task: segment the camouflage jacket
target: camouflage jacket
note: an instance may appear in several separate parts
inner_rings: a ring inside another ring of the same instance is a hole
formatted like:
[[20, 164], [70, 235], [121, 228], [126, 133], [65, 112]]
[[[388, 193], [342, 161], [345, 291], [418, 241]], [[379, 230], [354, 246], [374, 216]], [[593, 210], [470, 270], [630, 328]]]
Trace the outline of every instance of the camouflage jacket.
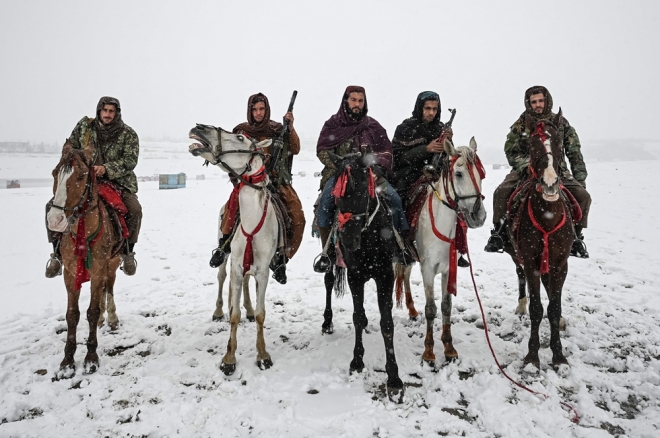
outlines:
[[[588, 175], [581, 150], [580, 142], [577, 134], [575, 130], [566, 119], [562, 119], [562, 122], [559, 128], [559, 134], [562, 139], [563, 152], [563, 156], [559, 163], [560, 171], [563, 178], [569, 179], [573, 178], [579, 182], [584, 182]], [[511, 127], [504, 146], [504, 150], [509, 164], [520, 174], [524, 173], [529, 164], [529, 141], [530, 133], [525, 126], [524, 112], [521, 116]], [[570, 163], [571, 171], [569, 171], [565, 158], [567, 157]], [[551, 113], [549, 117], [553, 117], [556, 115]]]
[[126, 125], [117, 138], [103, 143], [99, 138], [95, 120], [85, 116], [77, 123], [70, 136], [69, 140], [75, 148], [81, 149], [85, 147], [87, 143], [95, 145], [98, 151], [96, 165], [104, 165], [108, 179], [118, 184], [123, 189], [136, 194], [138, 190], [137, 178], [133, 170], [137, 164], [139, 152], [139, 138], [133, 129]]

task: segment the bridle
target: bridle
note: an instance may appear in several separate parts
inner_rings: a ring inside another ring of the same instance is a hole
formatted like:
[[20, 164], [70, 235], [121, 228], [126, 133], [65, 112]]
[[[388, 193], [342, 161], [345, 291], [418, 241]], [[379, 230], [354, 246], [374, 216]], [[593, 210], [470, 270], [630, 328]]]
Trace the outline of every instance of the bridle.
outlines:
[[[223, 150], [222, 139], [222, 132], [229, 132], [219, 128], [215, 128], [219, 134], [218, 139], [220, 151], [214, 154], [216, 161], [214, 162], [209, 162], [213, 165], [221, 165], [229, 174], [229, 175], [239, 180], [242, 184], [247, 185], [255, 189], [262, 190], [263, 186], [256, 185], [244, 177], [245, 173], [252, 171], [252, 161], [255, 156], [260, 156], [265, 163], [265, 155], [261, 149], [257, 148], [257, 141], [245, 134], [239, 134], [248, 139], [252, 142], [250, 148], [244, 149], [229, 150], [227, 151]], [[240, 173], [223, 161], [221, 157], [230, 154], [247, 154], [251, 155], [250, 159]]]
[[[531, 133], [530, 138], [530, 150], [531, 148], [531, 139], [535, 137], [540, 137], [542, 144], [545, 144], [545, 142], [549, 137], [552, 138], [546, 130], [546, 124], [547, 124], [556, 129], [556, 126], [552, 122], [548, 121], [539, 121], [536, 126], [535, 130]], [[529, 163], [529, 167], [531, 175], [534, 179], [538, 179], [539, 175], [537, 174], [536, 169], [538, 164], [541, 159], [547, 156], [553, 157], [553, 164], [559, 162], [555, 159], [551, 146], [551, 150], [543, 153], [536, 157], [534, 161]], [[555, 171], [558, 173], [556, 168]]]
[[[355, 213], [338, 211], [337, 216], [338, 227], [340, 231], [348, 221], [354, 220], [364, 221], [361, 232], [366, 230], [371, 224], [379, 210], [381, 205], [380, 200], [375, 191], [375, 175], [371, 167], [367, 167], [365, 170], [368, 180], [368, 196], [365, 210], [361, 213]], [[335, 203], [339, 199], [344, 196], [347, 183], [352, 183], [351, 172], [351, 167], [347, 166], [346, 168], [338, 178], [333, 190], [333, 194], [335, 198]], [[372, 198], [376, 200], [376, 206], [371, 214], [369, 212]]]
[[481, 191], [474, 175], [475, 167], [482, 180], [486, 177], [485, 170], [479, 158], [475, 152], [473, 161], [465, 157], [467, 170], [475, 190], [475, 194], [463, 196], [458, 195], [455, 186], [453, 175], [454, 167], [461, 155], [457, 154], [452, 157], [448, 164], [444, 166], [441, 174], [441, 178], [445, 194], [446, 200], [439, 195], [436, 189], [432, 185], [430, 181], [429, 184], [436, 195], [444, 205], [453, 210], [458, 214], [462, 215], [459, 204], [460, 201], [474, 198], [478, 198], [473, 207], [473, 212], [478, 211], [482, 202], [485, 198]]
[[[66, 213], [71, 212], [73, 213], [67, 218], [70, 225], [74, 223], [79, 218], [98, 208], [98, 202], [90, 207], [90, 203], [93, 199], [92, 187], [96, 181], [96, 176], [92, 165], [88, 165], [81, 157], [81, 159], [87, 168], [88, 172], [87, 180], [85, 184], [85, 189], [78, 203], [73, 207], [58, 206], [54, 203], [50, 204], [52, 208], [58, 209]], [[74, 167], [73, 161], [77, 158], [73, 157], [71, 159], [71, 167]], [[92, 159], [92, 163], [96, 160]]]

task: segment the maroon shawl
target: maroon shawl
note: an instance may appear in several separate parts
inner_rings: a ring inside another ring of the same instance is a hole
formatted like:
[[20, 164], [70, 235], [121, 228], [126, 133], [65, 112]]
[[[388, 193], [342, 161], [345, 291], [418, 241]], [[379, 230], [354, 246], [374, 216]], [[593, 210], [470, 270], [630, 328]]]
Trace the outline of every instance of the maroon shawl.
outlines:
[[[362, 152], [369, 145], [376, 158], [377, 164], [383, 166], [388, 172], [392, 168], [392, 145], [384, 128], [374, 119], [366, 115], [368, 111], [367, 99], [364, 88], [359, 86], [348, 86], [345, 91], [338, 112], [325, 122], [320, 134], [317, 144], [317, 152], [328, 150], [332, 150], [347, 140], [352, 139], [355, 148], [360, 148]], [[350, 116], [347, 109], [347, 103], [348, 95], [352, 92], [359, 92], [365, 94], [365, 103], [362, 118], [355, 119]]]

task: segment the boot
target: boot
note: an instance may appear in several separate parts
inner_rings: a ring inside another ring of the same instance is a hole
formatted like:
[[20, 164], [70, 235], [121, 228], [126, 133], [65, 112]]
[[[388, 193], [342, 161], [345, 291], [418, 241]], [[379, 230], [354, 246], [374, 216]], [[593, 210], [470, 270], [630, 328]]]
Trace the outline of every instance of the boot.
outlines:
[[460, 254], [457, 264], [460, 267], [470, 267], [470, 265], [469, 261], [464, 258], [462, 254]]
[[570, 255], [575, 257], [582, 258], [589, 258], [589, 256], [582, 232], [583, 227], [577, 226], [575, 228], [575, 239], [573, 243], [571, 248]]
[[287, 282], [286, 268], [287, 258], [285, 254], [278, 252], [276, 252], [272, 259], [270, 263], [270, 268], [273, 272], [272, 278], [276, 280], [279, 284], [286, 284]]
[[124, 273], [125, 275], [130, 276], [135, 275], [137, 267], [137, 263], [135, 259], [135, 253], [133, 250], [134, 244], [128, 244], [128, 250], [126, 254], [119, 255], [122, 260], [122, 264], [120, 268]]
[[[322, 253], [315, 258], [313, 266], [314, 271], [318, 273], [325, 273], [329, 272], [332, 268], [332, 264], [328, 254]], [[327, 240], [330, 236], [330, 228], [319, 227], [319, 233], [321, 238], [321, 242], [324, 247]]]
[[53, 278], [62, 274], [62, 267], [61, 256], [59, 250], [59, 242], [55, 241], [53, 244], [53, 253], [51, 253], [50, 258], [47, 263], [45, 274], [46, 278]]
[[414, 245], [409, 235], [409, 230], [408, 230], [398, 232], [400, 239], [400, 245], [398, 239], [396, 239], [397, 245], [393, 257], [393, 262], [405, 266], [409, 266], [415, 263], [415, 261], [408, 247]]
[[496, 253], [502, 253], [504, 249], [504, 241], [507, 237], [506, 233], [507, 233], [506, 227], [504, 221], [501, 221], [498, 226], [494, 227], [491, 231], [491, 235], [484, 249], [485, 252]]
[[230, 240], [231, 234], [223, 234], [223, 236], [219, 239], [219, 243], [217, 248], [213, 250], [211, 259], [209, 263], [212, 268], [217, 268], [222, 265], [225, 261], [227, 254], [231, 253]]

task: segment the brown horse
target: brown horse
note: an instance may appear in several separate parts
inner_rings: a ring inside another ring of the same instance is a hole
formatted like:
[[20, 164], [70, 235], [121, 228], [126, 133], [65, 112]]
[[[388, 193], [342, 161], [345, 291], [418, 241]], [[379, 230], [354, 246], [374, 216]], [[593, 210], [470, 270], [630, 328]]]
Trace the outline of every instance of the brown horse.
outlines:
[[[530, 363], [540, 369], [539, 350], [539, 328], [543, 315], [540, 291], [541, 281], [546, 290], [549, 300], [547, 312], [551, 331], [550, 347], [553, 354], [552, 364], [555, 369], [568, 362], [563, 354], [560, 336], [561, 302], [562, 288], [568, 272], [568, 260], [574, 236], [574, 228], [571, 207], [559, 176], [559, 162], [562, 158], [561, 140], [557, 129], [562, 117], [561, 109], [552, 121], [537, 122], [527, 115], [526, 121], [530, 130], [530, 176], [514, 193], [509, 203], [509, 240], [505, 245], [505, 251], [510, 254], [515, 264], [519, 282], [520, 301], [525, 299], [525, 283], [529, 289], [529, 310], [531, 322], [531, 334], [528, 346], [529, 351], [524, 360], [525, 365]], [[578, 210], [574, 216], [580, 215]]]
[[87, 344], [88, 351], [84, 361], [84, 373], [93, 373], [98, 369], [99, 361], [97, 353], [97, 327], [103, 323], [102, 315], [107, 298], [108, 322], [112, 330], [116, 329], [118, 324], [113, 297], [113, 288], [120, 259], [115, 252], [122, 239], [115, 231], [111, 223], [107, 208], [99, 199], [98, 186], [93, 169], [96, 151], [93, 147], [87, 147], [83, 150], [75, 149], [68, 143], [64, 146], [61, 160], [53, 172], [54, 182], [54, 197], [52, 206], [47, 216], [48, 226], [51, 230], [63, 233], [60, 245], [60, 250], [64, 267], [64, 278], [68, 299], [66, 316], [67, 324], [67, 337], [63, 359], [56, 377], [66, 378], [73, 376], [75, 369], [76, 331], [80, 316], [79, 300], [82, 283], [91, 279], [91, 299], [87, 314], [89, 329]]

